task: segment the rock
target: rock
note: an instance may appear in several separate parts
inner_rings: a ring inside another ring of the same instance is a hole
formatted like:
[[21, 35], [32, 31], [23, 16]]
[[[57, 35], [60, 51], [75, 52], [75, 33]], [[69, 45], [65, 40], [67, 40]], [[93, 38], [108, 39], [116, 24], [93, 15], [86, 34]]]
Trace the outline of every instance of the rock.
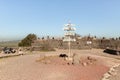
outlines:
[[69, 57], [66, 57], [65, 60], [69, 61], [73, 61], [73, 58]]
[[87, 58], [88, 60], [92, 60], [92, 57], [88, 56]]
[[113, 76], [115, 76], [117, 74], [116, 71], [108, 71], [108, 75], [109, 74]]
[[89, 62], [88, 60], [87, 65], [89, 65], [93, 64], [90, 60]]
[[87, 63], [85, 62], [82, 63], [83, 66], [87, 66]]
[[73, 62], [71, 63], [75, 64], [79, 64], [80, 62], [80, 58], [77, 54], [73, 54]]
[[120, 64], [117, 64], [112, 67], [115, 68], [116, 68], [120, 66]]
[[110, 78], [111, 75], [107, 73], [105, 73], [104, 76], [105, 80], [106, 79]]
[[102, 80], [108, 80], [110, 79], [102, 78]]
[[113, 76], [117, 75], [117, 72], [114, 68], [116, 67], [111, 67], [109, 71], [108, 70], [108, 74], [112, 75]]
[[109, 71], [115, 71], [115, 70], [112, 66]]

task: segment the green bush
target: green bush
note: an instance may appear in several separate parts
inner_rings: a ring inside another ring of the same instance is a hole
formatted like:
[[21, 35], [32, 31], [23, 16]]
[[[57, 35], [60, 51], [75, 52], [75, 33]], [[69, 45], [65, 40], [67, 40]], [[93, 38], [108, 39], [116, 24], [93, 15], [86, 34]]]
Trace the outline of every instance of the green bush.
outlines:
[[20, 43], [18, 43], [19, 48], [20, 47], [27, 47], [31, 46], [31, 45], [34, 41], [35, 39], [36, 41], [37, 37], [35, 34], [28, 34], [23, 40], [22, 39]]

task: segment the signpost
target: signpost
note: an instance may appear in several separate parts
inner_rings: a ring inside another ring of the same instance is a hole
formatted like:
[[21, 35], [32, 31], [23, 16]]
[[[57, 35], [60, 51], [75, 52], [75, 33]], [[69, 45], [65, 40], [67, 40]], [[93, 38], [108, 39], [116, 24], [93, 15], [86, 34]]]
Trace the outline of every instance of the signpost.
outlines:
[[63, 40], [64, 41], [68, 42], [68, 47], [69, 51], [68, 58], [70, 61], [71, 57], [71, 42], [76, 41], [75, 37], [74, 39], [75, 33], [74, 31], [77, 29], [74, 27], [76, 25], [69, 23], [64, 25], [66, 27], [63, 28], [65, 32], [64, 36], [65, 36]]

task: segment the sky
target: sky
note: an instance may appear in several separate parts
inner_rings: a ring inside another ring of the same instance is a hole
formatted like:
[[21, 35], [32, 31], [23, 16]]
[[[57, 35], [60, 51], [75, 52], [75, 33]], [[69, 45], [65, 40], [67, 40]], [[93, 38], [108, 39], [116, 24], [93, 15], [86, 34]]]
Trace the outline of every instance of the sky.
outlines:
[[64, 32], [63, 30], [64, 24], [66, 24], [70, 21], [71, 23], [76, 25], [76, 33], [81, 35], [84, 36], [91, 34], [91, 35], [101, 37], [105, 36], [106, 37], [119, 37], [120, 35], [120, 0], [0, 0], [0, 40], [4, 41], [5, 40], [18, 40], [23, 38], [30, 33], [34, 33], [35, 34], [39, 37], [50, 35], [48, 36], [64, 36]]

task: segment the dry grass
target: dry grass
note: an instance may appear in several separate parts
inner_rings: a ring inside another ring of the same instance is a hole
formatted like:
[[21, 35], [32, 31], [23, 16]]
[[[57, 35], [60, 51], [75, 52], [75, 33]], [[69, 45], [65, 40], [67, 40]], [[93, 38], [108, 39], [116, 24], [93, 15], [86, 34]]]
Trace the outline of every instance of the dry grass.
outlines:
[[59, 56], [43, 56], [39, 58], [35, 61], [37, 62], [41, 62], [45, 61], [50, 60], [53, 58], [57, 58]]

